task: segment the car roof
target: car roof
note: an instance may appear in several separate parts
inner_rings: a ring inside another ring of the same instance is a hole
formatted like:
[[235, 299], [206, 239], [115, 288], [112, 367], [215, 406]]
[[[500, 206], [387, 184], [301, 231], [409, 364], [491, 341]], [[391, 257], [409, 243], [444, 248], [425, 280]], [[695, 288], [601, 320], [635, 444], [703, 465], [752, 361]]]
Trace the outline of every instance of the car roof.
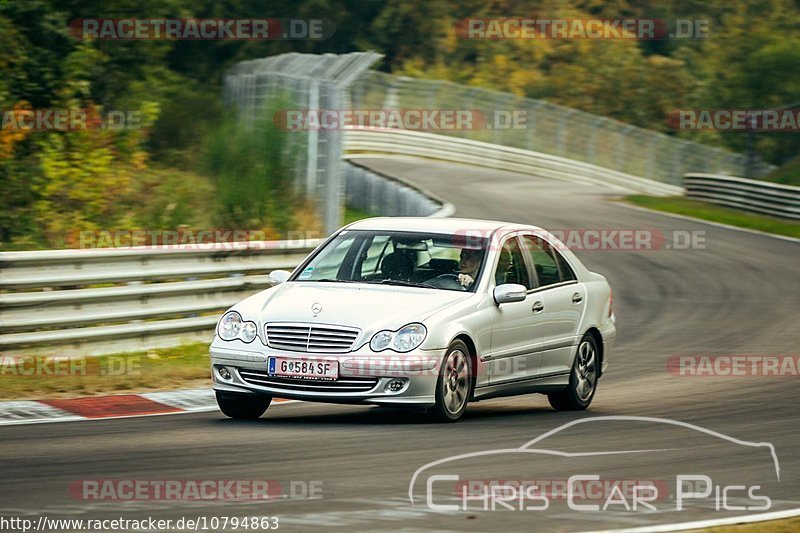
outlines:
[[498, 221], [461, 218], [406, 217], [377, 217], [357, 221], [348, 226], [348, 229], [363, 230], [370, 230], [417, 231], [450, 234], [464, 233], [471, 231], [479, 231], [486, 234], [502, 228], [507, 231], [523, 229], [542, 231], [538, 227]]

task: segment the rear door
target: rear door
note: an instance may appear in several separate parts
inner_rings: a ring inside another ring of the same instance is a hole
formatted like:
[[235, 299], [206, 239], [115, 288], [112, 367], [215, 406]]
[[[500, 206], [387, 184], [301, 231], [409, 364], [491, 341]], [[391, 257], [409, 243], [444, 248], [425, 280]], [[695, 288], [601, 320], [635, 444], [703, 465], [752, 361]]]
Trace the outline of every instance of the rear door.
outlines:
[[585, 307], [586, 290], [584, 286], [578, 282], [573, 270], [564, 257], [539, 235], [527, 234], [521, 236], [522, 248], [529, 263], [535, 280], [536, 289], [530, 294], [543, 306], [542, 320], [537, 328], [540, 338], [535, 349], [538, 355], [538, 375], [542, 377], [569, 372], [572, 364], [572, 357], [577, 340], [578, 330]]

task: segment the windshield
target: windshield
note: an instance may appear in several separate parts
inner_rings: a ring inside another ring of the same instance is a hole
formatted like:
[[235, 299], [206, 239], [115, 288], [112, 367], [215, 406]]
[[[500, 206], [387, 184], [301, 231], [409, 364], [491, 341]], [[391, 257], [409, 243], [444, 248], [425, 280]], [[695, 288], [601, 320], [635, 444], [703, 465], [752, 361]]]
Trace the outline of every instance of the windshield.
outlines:
[[485, 260], [488, 238], [461, 235], [389, 231], [345, 230], [340, 233], [312, 258], [291, 280], [303, 282], [353, 282], [412, 286], [424, 288], [475, 292]]

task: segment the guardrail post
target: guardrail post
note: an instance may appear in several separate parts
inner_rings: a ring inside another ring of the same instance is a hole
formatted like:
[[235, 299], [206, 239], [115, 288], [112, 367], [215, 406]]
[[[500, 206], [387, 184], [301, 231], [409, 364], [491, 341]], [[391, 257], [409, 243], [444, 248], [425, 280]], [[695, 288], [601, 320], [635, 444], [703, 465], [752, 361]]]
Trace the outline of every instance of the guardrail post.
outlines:
[[656, 146], [659, 140], [659, 136], [654, 134], [650, 137], [647, 148], [646, 165], [646, 177], [650, 179], [659, 179], [656, 177], [657, 169], [657, 155]]
[[538, 114], [540, 105], [538, 101], [534, 101], [533, 105], [528, 109], [527, 124], [527, 128], [526, 132], [528, 139], [527, 148], [532, 151], [537, 149], [537, 144], [536, 133], [538, 129], [538, 122], [539, 118]]
[[592, 122], [589, 146], [587, 150], [587, 156], [586, 161], [595, 164], [597, 159], [596, 155], [596, 151], [597, 137], [601, 130], [600, 125], [603, 121], [598, 117]]
[[615, 152], [615, 165], [617, 171], [624, 172], [625, 170], [625, 158], [627, 150], [627, 144], [629, 132], [633, 130], [633, 126], [625, 126], [618, 133], [618, 140]]
[[401, 76], [393, 78], [386, 92], [383, 103], [383, 109], [394, 109], [398, 107], [398, 91], [407, 78]]
[[[308, 133], [307, 160], [305, 187], [305, 194], [312, 195], [316, 193], [317, 175], [317, 166], [319, 135], [319, 130], [316, 128], [311, 128]], [[309, 111], [314, 111], [319, 110], [319, 82], [315, 79], [310, 81], [307, 107]]]
[[557, 144], [557, 154], [562, 157], [566, 157], [566, 148], [568, 128], [568, 121], [571, 116], [575, 114], [576, 110], [569, 110], [569, 111], [561, 115], [558, 123]]

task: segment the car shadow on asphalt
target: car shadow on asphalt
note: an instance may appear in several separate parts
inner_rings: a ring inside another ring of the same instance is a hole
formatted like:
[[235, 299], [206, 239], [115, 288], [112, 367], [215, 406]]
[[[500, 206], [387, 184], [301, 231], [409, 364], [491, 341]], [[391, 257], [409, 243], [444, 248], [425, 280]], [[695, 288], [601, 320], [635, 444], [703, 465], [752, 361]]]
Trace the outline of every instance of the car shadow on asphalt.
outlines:
[[[298, 427], [305, 424], [314, 426], [327, 425], [363, 425], [388, 426], [413, 425], [448, 426], [430, 420], [422, 409], [408, 409], [393, 407], [367, 406], [334, 406], [319, 404], [297, 404], [270, 411], [257, 420], [235, 420], [220, 418], [217, 423], [229, 425], [287, 427]], [[506, 421], [516, 419], [522, 423], [534, 419], [551, 418], [555, 420], [573, 419], [577, 416], [611, 414], [594, 409], [587, 411], [568, 413], [558, 413], [547, 405], [538, 402], [517, 400], [512, 403], [491, 400], [470, 405], [463, 418], [455, 424], [461, 425], [485, 421], [500, 420]], [[318, 408], [326, 411], [319, 413]]]

